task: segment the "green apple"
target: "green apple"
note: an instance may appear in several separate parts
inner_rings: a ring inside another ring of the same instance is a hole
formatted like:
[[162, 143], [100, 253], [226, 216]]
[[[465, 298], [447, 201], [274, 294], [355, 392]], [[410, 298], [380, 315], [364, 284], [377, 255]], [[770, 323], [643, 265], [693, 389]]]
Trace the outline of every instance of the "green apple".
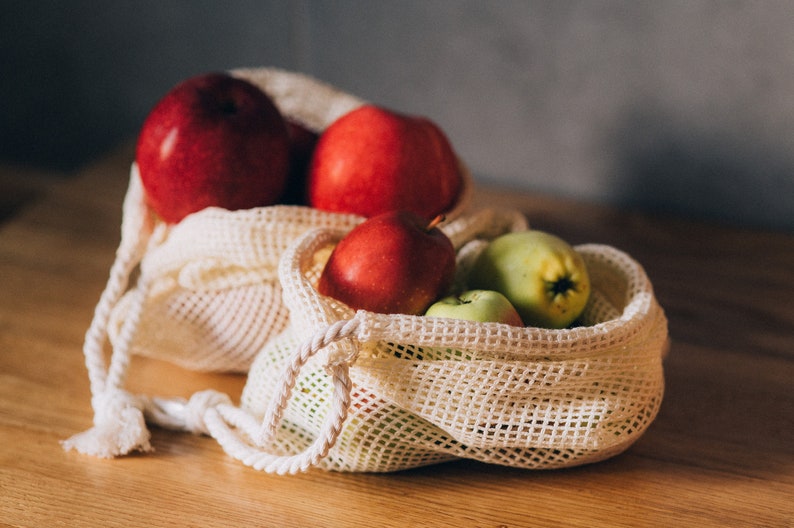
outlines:
[[515, 308], [503, 294], [492, 290], [470, 290], [455, 296], [448, 296], [436, 302], [427, 309], [425, 316], [468, 320], [482, 322], [496, 322], [509, 324], [515, 326], [524, 326], [521, 318]]
[[468, 286], [473, 289], [487, 289], [499, 291], [512, 303], [526, 325], [549, 328], [565, 328], [578, 318], [587, 303], [591, 288], [589, 276], [585, 263], [579, 254], [565, 241], [553, 235], [536, 229], [505, 234], [491, 241], [475, 261], [468, 278]]

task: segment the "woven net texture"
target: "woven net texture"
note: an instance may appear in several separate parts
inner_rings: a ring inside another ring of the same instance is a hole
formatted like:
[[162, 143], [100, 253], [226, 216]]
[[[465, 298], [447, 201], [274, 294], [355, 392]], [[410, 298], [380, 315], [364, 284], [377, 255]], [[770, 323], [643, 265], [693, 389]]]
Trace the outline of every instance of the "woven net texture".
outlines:
[[[280, 413], [280, 426], [266, 450], [285, 457], [308, 449], [327, 429], [328, 414], [340, 398], [329, 374], [329, 366], [350, 365], [348, 414], [333, 444], [316, 464], [328, 470], [381, 472], [399, 470], [461, 458], [522, 468], [551, 469], [600, 461], [624, 451], [647, 429], [659, 410], [664, 390], [662, 362], [667, 340], [667, 322], [643, 268], [627, 254], [609, 246], [590, 244], [576, 247], [586, 261], [593, 285], [590, 301], [576, 328], [554, 330], [414, 316], [353, 312], [347, 307], [316, 292], [314, 286], [331, 249], [344, 233], [330, 230], [312, 230], [289, 249], [281, 261], [280, 276], [284, 300], [292, 314], [289, 326], [263, 349], [252, 366], [240, 406], [258, 420], [268, 412], [283, 389], [286, 365], [311, 335], [348, 320], [349, 328], [309, 359], [294, 376], [288, 402]], [[492, 236], [526, 227], [507, 212], [485, 211], [460, 218], [445, 227], [458, 248], [458, 289], [464, 289], [468, 265]]]
[[[277, 205], [237, 211], [211, 208], [190, 215], [176, 225], [167, 225], [154, 219], [153, 231], [140, 264], [140, 279], [113, 308], [108, 327], [109, 338], [114, 347], [125, 346], [122, 341], [129, 338], [130, 353], [170, 361], [190, 370], [246, 372], [256, 354], [268, 341], [285, 329], [290, 314], [282, 302], [277, 272], [279, 257], [286, 247], [310, 228], [349, 230], [363, 220], [360, 216], [326, 212], [302, 206]], [[364, 103], [359, 99], [304, 75], [268, 68], [233, 70], [234, 75], [250, 80], [270, 95], [283, 114], [315, 131], [321, 131], [340, 116]], [[152, 215], [146, 207], [137, 169], [133, 163], [127, 199], [141, 205], [124, 211], [129, 215]], [[448, 217], [455, 218], [466, 208], [470, 197], [471, 183], [466, 167], [461, 163], [464, 174], [464, 192]], [[126, 336], [122, 330], [130, 318], [137, 320], [132, 335]], [[126, 219], [132, 224], [143, 223], [138, 219]], [[142, 237], [141, 232], [130, 235]]]
[[[228, 454], [259, 470], [288, 474], [314, 467], [343, 471], [394, 471], [461, 458], [525, 468], [549, 469], [594, 462], [624, 451], [645, 431], [658, 412], [664, 389], [662, 366], [668, 325], [644, 270], [631, 257], [612, 247], [591, 244], [576, 247], [587, 263], [592, 283], [591, 299], [577, 328], [553, 330], [358, 311], [318, 294], [314, 286], [334, 245], [364, 218], [286, 205], [236, 211], [208, 208], [170, 226], [159, 221], [147, 206], [135, 164], [124, 203], [121, 242], [83, 345], [95, 414], [93, 427], [63, 442], [64, 448], [107, 458], [151, 449], [146, 422], [214, 437]], [[132, 354], [164, 359], [191, 370], [248, 372], [240, 406], [233, 406], [228, 396], [209, 390], [195, 394], [187, 402], [127, 393], [124, 386]], [[284, 114], [318, 132], [363, 101], [303, 75], [266, 68], [233, 71], [269, 93]], [[514, 211], [470, 209], [471, 179], [463, 163], [464, 191], [442, 228], [452, 241], [458, 256], [455, 290], [466, 290], [466, 273], [485, 244], [503, 232], [528, 229], [524, 216]], [[113, 346], [108, 364], [104, 348], [108, 341]]]
[[[147, 206], [137, 167], [133, 162], [123, 207], [121, 240], [104, 289], [97, 304], [83, 346], [94, 408], [94, 426], [62, 442], [64, 449], [109, 458], [152, 449], [146, 421], [197, 433], [209, 433], [203, 416], [217, 416], [216, 407], [230, 409], [228, 396], [208, 391], [195, 394], [188, 405], [128, 392], [124, 387], [132, 356], [139, 355], [165, 360], [195, 371], [247, 372], [259, 351], [287, 328], [291, 313], [284, 303], [278, 269], [283, 252], [310, 229], [331, 229], [347, 232], [364, 219], [358, 216], [320, 211], [305, 206], [279, 205], [235, 211], [211, 207], [188, 216], [175, 225], [165, 224]], [[269, 94], [283, 115], [319, 133], [341, 116], [365, 102], [308, 76], [271, 68], [233, 70], [232, 74], [249, 80]], [[463, 181], [461, 195], [447, 215], [451, 219], [463, 215], [471, 195], [471, 177], [464, 163], [459, 160]], [[106, 348], [110, 345], [111, 351], [108, 362]]]

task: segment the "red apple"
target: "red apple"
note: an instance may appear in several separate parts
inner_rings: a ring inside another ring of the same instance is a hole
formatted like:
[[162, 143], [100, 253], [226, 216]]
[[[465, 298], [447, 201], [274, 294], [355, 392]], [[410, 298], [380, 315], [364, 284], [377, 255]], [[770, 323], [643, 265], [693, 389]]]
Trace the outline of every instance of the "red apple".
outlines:
[[307, 167], [313, 153], [319, 134], [300, 122], [289, 118], [285, 118], [288, 134], [290, 149], [290, 154], [294, 160]]
[[422, 314], [431, 303], [446, 293], [450, 287], [455, 273], [456, 255], [452, 243], [444, 233], [436, 227], [440, 217], [429, 224], [421, 217], [409, 211], [393, 211], [370, 218], [357, 226], [346, 235], [333, 250], [320, 276], [317, 290], [322, 294], [338, 300], [353, 308], [382, 313]]
[[155, 105], [144, 122], [136, 147], [136, 160], [148, 204], [167, 223], [176, 223], [189, 214], [211, 206], [235, 210], [275, 204], [285, 190], [289, 160], [289, 148], [287, 130], [284, 119], [270, 98], [260, 89], [247, 81], [222, 73], [210, 73], [185, 80], [170, 91]]
[[322, 210], [356, 214], [367, 217], [394, 210], [412, 211], [428, 220], [451, 209], [460, 195], [463, 183], [457, 158], [446, 136], [436, 124], [424, 117], [402, 115], [374, 105], [364, 105], [338, 118], [322, 133], [316, 146], [309, 173], [308, 190], [309, 205]]
[[289, 174], [286, 189], [280, 203], [295, 205], [306, 205], [306, 185], [309, 166], [319, 134], [301, 123], [290, 118], [286, 118], [290, 150], [290, 161]]

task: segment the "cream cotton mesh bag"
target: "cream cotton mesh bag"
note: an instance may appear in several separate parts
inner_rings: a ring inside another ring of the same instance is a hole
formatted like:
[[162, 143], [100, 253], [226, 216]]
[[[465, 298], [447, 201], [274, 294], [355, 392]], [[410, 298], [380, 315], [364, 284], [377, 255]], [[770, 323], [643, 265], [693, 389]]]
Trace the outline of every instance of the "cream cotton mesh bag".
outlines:
[[[128, 393], [123, 386], [132, 354], [165, 360], [190, 370], [247, 373], [257, 352], [288, 326], [290, 312], [282, 299], [282, 287], [277, 274], [279, 259], [286, 248], [308, 230], [318, 228], [348, 231], [363, 220], [360, 216], [325, 212], [303, 206], [281, 205], [234, 211], [211, 207], [190, 215], [174, 226], [160, 221], [147, 206], [136, 166], [133, 162], [123, 208], [121, 239], [107, 282], [86, 335], [84, 349], [91, 389], [94, 427], [63, 442], [65, 448], [108, 458], [151, 448], [144, 418], [148, 397]], [[232, 70], [232, 74], [251, 81], [269, 95], [284, 116], [318, 133], [342, 115], [360, 106], [364, 101], [308, 76], [269, 68]], [[471, 183], [467, 168], [460, 162], [465, 184], [457, 203], [447, 215], [452, 219], [460, 215], [470, 199]], [[105, 345], [111, 345], [110, 362], [106, 361]]]
[[[592, 296], [577, 328], [555, 330], [356, 311], [317, 293], [314, 286], [333, 245], [345, 234], [343, 230], [315, 229], [304, 234], [284, 252], [278, 268], [284, 301], [291, 313], [289, 326], [262, 349], [251, 368], [239, 407], [232, 404], [227, 396], [210, 390], [185, 400], [146, 400], [147, 419], [163, 426], [212, 435], [229, 455], [258, 470], [282, 475], [315, 467], [338, 471], [390, 472], [462, 458], [527, 469], [552, 469], [596, 462], [623, 452], [641, 436], [657, 415], [664, 391], [662, 362], [667, 342], [667, 322], [643, 268], [627, 254], [608, 246], [592, 244], [576, 246], [588, 265], [592, 283]], [[464, 288], [469, 265], [488, 241], [502, 232], [528, 228], [516, 212], [483, 210], [443, 225], [458, 253], [458, 289]]]

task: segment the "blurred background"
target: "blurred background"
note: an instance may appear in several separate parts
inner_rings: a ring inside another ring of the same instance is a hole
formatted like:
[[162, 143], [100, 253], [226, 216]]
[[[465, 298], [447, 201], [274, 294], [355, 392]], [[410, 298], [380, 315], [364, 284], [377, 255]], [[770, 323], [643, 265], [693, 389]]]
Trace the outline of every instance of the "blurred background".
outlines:
[[273, 66], [307, 73], [370, 101], [408, 113], [426, 115], [441, 125], [479, 182], [745, 227], [794, 231], [794, 2], [697, 0], [647, 1], [436, 1], [428, 0], [372, 1], [332, 0], [208, 1], [1, 0], [0, 9], [0, 163], [41, 168], [69, 174], [107, 150], [135, 137], [149, 109], [178, 81], [195, 74], [238, 67]]

